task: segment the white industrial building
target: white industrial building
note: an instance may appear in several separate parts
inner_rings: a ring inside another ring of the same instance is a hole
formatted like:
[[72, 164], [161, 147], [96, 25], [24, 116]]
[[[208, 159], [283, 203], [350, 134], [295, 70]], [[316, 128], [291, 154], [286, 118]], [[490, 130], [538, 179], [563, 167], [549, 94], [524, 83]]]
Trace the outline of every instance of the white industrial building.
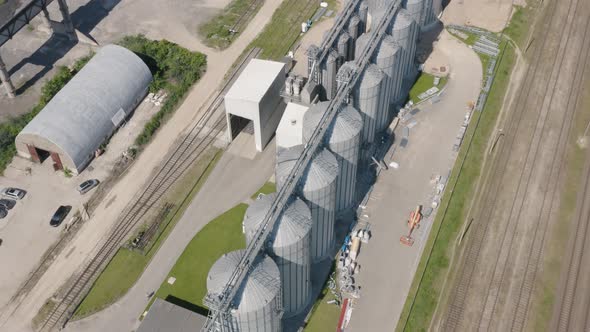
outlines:
[[100, 49], [94, 57], [51, 100], [25, 127], [14, 140], [18, 154], [35, 162], [41, 162], [45, 159], [51, 157], [55, 170], [66, 168], [77, 174], [83, 170], [95, 156], [95, 152], [116, 130], [147, 94], [152, 77], [149, 68], [137, 55], [123, 47], [114, 45], [107, 45]]
[[288, 148], [303, 144], [303, 118], [309, 107], [307, 106], [291, 102], [286, 107], [276, 131], [276, 144], [277, 150]]
[[284, 103], [280, 93], [284, 87], [286, 76], [284, 63], [257, 59], [252, 59], [226, 94], [224, 99], [228, 129], [229, 141], [233, 140], [246, 125], [251, 121], [253, 126], [256, 149], [261, 152], [273, 136], [281, 118], [284, 108]]

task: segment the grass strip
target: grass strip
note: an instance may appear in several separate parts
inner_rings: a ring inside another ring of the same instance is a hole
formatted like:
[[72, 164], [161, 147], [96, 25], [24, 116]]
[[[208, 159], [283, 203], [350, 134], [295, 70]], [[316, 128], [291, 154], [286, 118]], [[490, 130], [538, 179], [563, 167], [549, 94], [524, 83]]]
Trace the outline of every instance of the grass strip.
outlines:
[[482, 112], [474, 112], [471, 122], [464, 140], [467, 144], [463, 144], [458, 155], [457, 162], [453, 168], [449, 182], [433, 225], [405, 304], [397, 326], [396, 331], [427, 331], [437, 306], [444, 282], [448, 272], [450, 258], [452, 254], [452, 248], [465, 218], [470, 197], [472, 197], [481, 172], [482, 164], [488, 141], [500, 112], [510, 79], [511, 71], [515, 61], [515, 55], [513, 47], [508, 43], [503, 41], [503, 51], [496, 70], [496, 76], [491, 88], [487, 101]]
[[266, 194], [275, 193], [276, 191], [276, 184], [272, 182], [266, 182], [258, 191], [251, 196], [252, 199], [256, 199], [257, 198], [259, 194]]
[[206, 45], [221, 50], [230, 46], [233, 41], [238, 38], [241, 33], [263, 5], [265, 0], [233, 0], [225, 7], [221, 13], [199, 26], [198, 30], [201, 37]]
[[137, 281], [150, 261], [174, 227], [199, 191], [222, 154], [219, 149], [210, 149], [203, 156], [183, 177], [175, 186], [164, 200], [174, 203], [178, 207], [174, 213], [169, 215], [164, 223], [167, 225], [150, 249], [145, 255], [137, 251], [124, 248], [119, 249], [113, 258], [97, 279], [90, 291], [75, 311], [72, 320], [80, 319], [103, 309], [123, 296]]
[[[423, 72], [421, 72], [417, 80], [412, 87], [409, 93], [409, 99], [415, 104], [421, 101], [417, 96], [425, 92], [430, 88], [435, 87], [434, 82], [435, 77], [439, 77], [434, 75]], [[441, 76], [439, 83], [436, 87], [440, 90], [442, 90], [446, 84], [448, 80], [448, 76]]]

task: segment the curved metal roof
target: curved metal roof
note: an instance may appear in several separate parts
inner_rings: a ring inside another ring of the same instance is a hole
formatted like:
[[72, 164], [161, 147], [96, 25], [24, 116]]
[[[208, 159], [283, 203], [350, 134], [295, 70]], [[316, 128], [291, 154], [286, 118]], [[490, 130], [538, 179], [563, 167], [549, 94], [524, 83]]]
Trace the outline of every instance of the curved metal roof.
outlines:
[[[329, 186], [336, 181], [339, 171], [338, 161], [332, 153], [325, 148], [320, 148], [313, 158], [311, 164], [304, 170], [302, 183], [304, 192], [314, 191]], [[276, 178], [278, 187], [281, 187], [295, 165], [298, 158], [305, 148], [301, 145], [279, 151], [276, 158]]]
[[[251, 269], [247, 277], [236, 294], [237, 311], [243, 313], [254, 312], [265, 306], [279, 294], [281, 284], [280, 281], [280, 273], [278, 267], [270, 257], [266, 256], [258, 256]], [[207, 282], [207, 288], [209, 293], [214, 294], [219, 294], [223, 291], [233, 272], [239, 263], [241, 258], [246, 251], [242, 249], [225, 254], [215, 262], [208, 273]]]
[[145, 94], [152, 79], [150, 71], [146, 64], [132, 52], [120, 46], [114, 45], [108, 45], [101, 48], [97, 53], [69, 83], [57, 93], [54, 97], [43, 109], [21, 132], [18, 136], [27, 135], [37, 136], [56, 145], [63, 150], [78, 168], [83, 167], [93, 153], [110, 135], [116, 127], [115, 123], [120, 116], [129, 114]]
[[[308, 206], [299, 198], [292, 196], [287, 206], [281, 215], [278, 224], [273, 231], [272, 238], [272, 246], [276, 248], [289, 246], [299, 241], [311, 232], [312, 224], [311, 212]], [[247, 209], [243, 222], [247, 238], [252, 238], [252, 234], [256, 232], [270, 208], [277, 195], [275, 192], [261, 197], [253, 202]]]
[[[359, 135], [363, 127], [362, 117], [354, 107], [349, 104], [342, 106], [337, 115], [331, 124], [325, 139], [329, 145], [348, 141]], [[318, 125], [328, 107], [329, 102], [319, 102], [321, 103], [314, 104], [304, 116], [303, 125], [303, 138], [305, 142], [309, 139]]]

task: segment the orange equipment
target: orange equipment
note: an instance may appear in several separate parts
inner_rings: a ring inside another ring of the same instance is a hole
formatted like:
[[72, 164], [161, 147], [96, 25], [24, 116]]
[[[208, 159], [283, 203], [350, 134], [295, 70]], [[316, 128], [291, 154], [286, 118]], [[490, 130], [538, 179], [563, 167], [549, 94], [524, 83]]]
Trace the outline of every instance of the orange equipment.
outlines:
[[418, 205], [415, 210], [410, 213], [410, 217], [408, 221], [407, 222], [409, 228], [409, 232], [407, 236], [404, 236], [400, 237], [400, 243], [401, 243], [408, 246], [412, 246], [414, 242], [414, 240], [411, 236], [413, 230], [419, 227], [419, 224], [421, 220], [421, 207], [422, 206]]

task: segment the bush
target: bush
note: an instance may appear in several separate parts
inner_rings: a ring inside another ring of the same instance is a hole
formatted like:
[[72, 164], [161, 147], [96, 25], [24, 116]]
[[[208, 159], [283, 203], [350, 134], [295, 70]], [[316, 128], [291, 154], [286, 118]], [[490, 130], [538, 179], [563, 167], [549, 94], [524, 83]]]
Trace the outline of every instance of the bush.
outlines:
[[54, 77], [45, 83], [41, 90], [41, 95], [38, 103], [27, 113], [11, 119], [4, 123], [0, 124], [0, 173], [4, 173], [3, 172], [16, 154], [16, 148], [14, 142], [16, 137], [20, 132], [49, 102], [82, 68], [92, 57], [95, 53], [92, 53], [87, 56], [81, 58], [75, 62], [71, 70], [66, 67], [59, 67]]
[[146, 63], [153, 75], [153, 80], [150, 86], [150, 92], [156, 92], [164, 89], [168, 95], [160, 110], [145, 126], [143, 130], [135, 140], [135, 144], [140, 147], [148, 143], [164, 121], [167, 115], [172, 113], [183, 99], [186, 93], [194, 83], [200, 79], [206, 67], [206, 56], [198, 52], [192, 52], [174, 43], [164, 40], [156, 41], [147, 39], [144, 35], [125, 36], [118, 44], [127, 48], [135, 53]]

